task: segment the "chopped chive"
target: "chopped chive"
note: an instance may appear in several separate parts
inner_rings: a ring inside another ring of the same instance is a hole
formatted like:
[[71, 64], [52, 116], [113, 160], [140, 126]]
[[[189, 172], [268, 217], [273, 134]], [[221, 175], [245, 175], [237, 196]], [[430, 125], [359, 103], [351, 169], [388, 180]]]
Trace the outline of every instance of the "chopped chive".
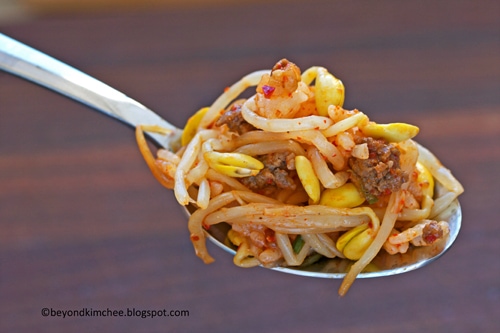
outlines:
[[292, 246], [295, 253], [298, 254], [301, 250], [303, 246], [305, 243], [301, 235], [298, 235], [293, 242]]
[[313, 264], [320, 260], [324, 256], [316, 252], [315, 252], [308, 256], [307, 256], [303, 262], [299, 267], [304, 268]]

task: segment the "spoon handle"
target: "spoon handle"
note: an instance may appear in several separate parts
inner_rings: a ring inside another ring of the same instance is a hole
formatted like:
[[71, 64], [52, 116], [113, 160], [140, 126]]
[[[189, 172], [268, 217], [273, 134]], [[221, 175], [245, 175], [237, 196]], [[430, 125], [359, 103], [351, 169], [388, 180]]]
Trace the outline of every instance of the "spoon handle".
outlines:
[[172, 130], [171, 135], [165, 135], [150, 133], [150, 138], [161, 146], [173, 150], [177, 148], [182, 131], [174, 126], [146, 107], [113, 88], [66, 64], [0, 33], [0, 69], [52, 90], [84, 104], [133, 127], [140, 125], [157, 125]]

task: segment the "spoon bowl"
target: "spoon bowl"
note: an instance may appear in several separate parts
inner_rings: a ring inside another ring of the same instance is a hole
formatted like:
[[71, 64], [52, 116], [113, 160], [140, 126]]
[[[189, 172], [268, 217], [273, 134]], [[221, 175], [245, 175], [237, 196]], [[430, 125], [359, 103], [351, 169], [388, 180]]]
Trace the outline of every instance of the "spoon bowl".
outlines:
[[[182, 130], [174, 126], [143, 105], [120, 92], [80, 71], [45, 54], [0, 33], [0, 69], [42, 86], [73, 99], [133, 127], [140, 125], [156, 125], [171, 130], [170, 135], [162, 135], [154, 133], [148, 133], [149, 138], [159, 146], [174, 151], [178, 150]], [[455, 200], [449, 207], [436, 218], [449, 222], [450, 232], [447, 238], [441, 240], [428, 247], [411, 248], [407, 253], [398, 255], [389, 255], [385, 251], [381, 251], [368, 267], [356, 277], [361, 278], [367, 278], [387, 276], [408, 272], [419, 268], [434, 261], [446, 252], [456, 240], [461, 226], [462, 215], [459, 201]], [[322, 258], [317, 261], [297, 267], [274, 267], [270, 269], [285, 273], [313, 277], [343, 279], [353, 262], [346, 259], [337, 258], [333, 259]], [[227, 245], [226, 236], [230, 225], [223, 223], [212, 226], [206, 233], [208, 238], [217, 246], [234, 255], [235, 249]], [[188, 216], [192, 214], [195, 207], [189, 206], [184, 209]]]
[[[462, 215], [461, 208], [458, 200], [454, 200], [448, 208], [436, 217], [436, 219], [448, 222], [450, 231], [447, 237], [434, 243], [433, 245], [424, 247], [410, 247], [406, 253], [391, 255], [384, 251], [380, 251], [370, 264], [364, 271], [357, 275], [357, 278], [371, 278], [395, 275], [412, 271], [422, 267], [434, 261], [444, 254], [452, 245], [458, 236], [461, 227]], [[269, 268], [279, 272], [303, 276], [320, 278], [343, 279], [353, 262], [347, 259], [337, 257], [333, 259], [322, 257], [318, 261], [296, 267], [279, 266]], [[226, 223], [221, 223], [211, 226], [206, 233], [212, 243], [231, 254], [235, 255], [236, 249], [227, 245], [226, 237], [227, 233], [230, 229], [230, 225]], [[197, 208], [192, 206], [187, 206], [185, 211], [188, 216]]]

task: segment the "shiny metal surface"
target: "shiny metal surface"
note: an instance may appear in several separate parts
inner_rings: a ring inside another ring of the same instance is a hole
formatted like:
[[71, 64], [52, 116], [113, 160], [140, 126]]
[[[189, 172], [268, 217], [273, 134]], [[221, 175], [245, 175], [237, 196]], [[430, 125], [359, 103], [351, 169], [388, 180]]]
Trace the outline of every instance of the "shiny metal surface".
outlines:
[[0, 33], [0, 69], [45, 87], [73, 99], [107, 115], [134, 127], [140, 124], [149, 125], [158, 125], [171, 130], [172, 134], [167, 136], [148, 132], [149, 137], [163, 147], [169, 147], [175, 150], [179, 143], [180, 135], [182, 131], [171, 124], [143, 105], [104, 83], [52, 57], [19, 42], [5, 35]]

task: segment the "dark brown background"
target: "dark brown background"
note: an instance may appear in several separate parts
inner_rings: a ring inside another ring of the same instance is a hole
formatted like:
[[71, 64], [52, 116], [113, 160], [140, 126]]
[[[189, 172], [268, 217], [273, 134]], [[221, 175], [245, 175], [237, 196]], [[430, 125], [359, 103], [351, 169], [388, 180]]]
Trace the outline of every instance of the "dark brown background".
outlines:
[[[496, 332], [500, 325], [500, 223], [499, 219], [500, 113], [500, 9], [498, 1], [323, 1], [226, 2], [211, 6], [162, 7], [85, 12], [47, 13], [20, 21], [0, 22], [0, 31], [44, 51], [79, 68], [144, 103], [179, 127], [193, 111], [212, 102], [224, 87], [250, 71], [271, 66], [285, 56], [304, 69], [312, 65], [324, 65], [344, 81], [347, 88], [346, 108], [359, 108], [377, 122], [400, 121], [414, 123], [422, 129], [417, 139], [436, 153], [464, 185], [466, 191], [461, 197], [464, 219], [458, 241], [442, 259], [418, 271], [394, 277], [357, 281], [344, 299], [336, 296], [340, 281], [292, 276], [259, 268], [246, 270], [234, 267], [230, 256], [209, 243], [209, 249], [217, 261], [208, 267], [194, 256], [183, 211], [178, 207], [172, 194], [156, 183], [139, 154], [130, 128], [44, 89], [7, 74], [0, 72], [0, 332], [11, 332], [307, 332]], [[95, 309], [169, 309], [190, 310], [189, 318], [65, 318], [43, 317], [40, 310], [45, 307], [62, 310]]]

